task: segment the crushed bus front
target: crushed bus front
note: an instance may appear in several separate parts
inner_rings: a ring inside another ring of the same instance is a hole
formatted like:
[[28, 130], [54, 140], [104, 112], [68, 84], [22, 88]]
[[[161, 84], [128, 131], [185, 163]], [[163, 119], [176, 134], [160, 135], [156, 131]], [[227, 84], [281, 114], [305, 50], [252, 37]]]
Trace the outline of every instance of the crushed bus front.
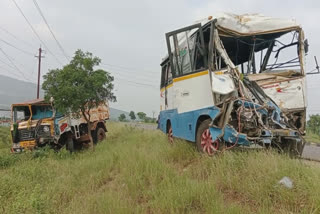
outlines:
[[223, 15], [202, 20], [191, 26], [173, 31], [166, 34], [168, 54], [161, 65], [162, 69], [160, 108], [160, 129], [173, 136], [196, 142], [199, 149], [210, 154], [214, 153], [222, 147], [226, 149], [241, 145], [248, 146], [255, 144], [266, 147], [271, 146], [301, 156], [305, 142], [303, 136], [305, 134], [306, 114], [305, 65], [304, 58], [308, 48], [308, 43], [304, 36], [303, 30], [294, 20], [280, 19], [256, 15], [243, 15], [223, 14]]

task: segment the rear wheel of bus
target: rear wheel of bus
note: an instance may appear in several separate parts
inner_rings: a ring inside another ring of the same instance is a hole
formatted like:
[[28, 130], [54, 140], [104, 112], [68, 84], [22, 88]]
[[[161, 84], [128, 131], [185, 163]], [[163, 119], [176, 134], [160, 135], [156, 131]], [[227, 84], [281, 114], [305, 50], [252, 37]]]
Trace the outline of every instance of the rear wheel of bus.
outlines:
[[173, 144], [174, 140], [173, 135], [173, 130], [170, 122], [168, 122], [167, 127], [167, 132], [168, 142], [172, 144]]
[[218, 141], [220, 140], [218, 139], [215, 141], [212, 140], [211, 134], [209, 128], [210, 122], [211, 124], [211, 119], [209, 119], [202, 121], [197, 130], [196, 139], [196, 143], [198, 151], [201, 152], [205, 153], [209, 155], [212, 155], [216, 153], [223, 147], [222, 142]]

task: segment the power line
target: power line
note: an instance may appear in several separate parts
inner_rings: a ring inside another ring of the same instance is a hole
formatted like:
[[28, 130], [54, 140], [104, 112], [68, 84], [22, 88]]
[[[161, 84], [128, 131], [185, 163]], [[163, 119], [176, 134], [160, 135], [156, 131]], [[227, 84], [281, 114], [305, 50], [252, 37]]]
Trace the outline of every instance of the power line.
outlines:
[[38, 34], [35, 30], [32, 25], [27, 18], [19, 6], [16, 2], [15, 0], [12, 0], [17, 8], [20, 12], [21, 14], [24, 18], [28, 24], [30, 28], [31, 28], [33, 32], [39, 40], [43, 45], [48, 52], [48, 53], [54, 57], [56, 61], [62, 65], [64, 64], [62, 63], [61, 63], [59, 59], [53, 54], [47, 46], [42, 40]]
[[117, 77], [116, 76], [115, 81], [117, 79], [125, 81], [131, 83], [141, 86], [146, 86], [151, 87], [156, 89], [158, 88], [154, 85], [147, 84], [133, 81]]
[[114, 72], [114, 71], [124, 73], [122, 74], [127, 74], [134, 75], [136, 77], [143, 77], [145, 80], [145, 78], [149, 79], [146, 81], [154, 80], [155, 74], [151, 73], [147, 73], [143, 74], [137, 71], [132, 70], [128, 70], [120, 68], [113, 67], [109, 66], [111, 67], [105, 65], [101, 65], [99, 66], [108, 70], [110, 70]]
[[119, 65], [115, 65], [106, 63], [102, 63], [100, 64], [112, 67], [117, 67], [121, 69], [124, 69], [129, 71], [133, 70], [140, 71], [150, 74], [155, 73], [160, 73], [156, 71], [149, 71], [142, 69], [136, 68], [132, 68]]
[[0, 50], [10, 62], [15, 69], [22, 75], [25, 80], [32, 81], [28, 79], [27, 79], [24, 74], [15, 64], [11, 59], [5, 52], [1, 47]]
[[12, 65], [8, 63], [1, 59], [0, 58], [0, 62], [1, 62], [6, 65], [12, 69], [15, 69]]
[[20, 51], [25, 54], [30, 55], [34, 56], [33, 55], [35, 54], [32, 53], [19, 48], [12, 44], [2, 39], [0, 39], [0, 41], [1, 41], [9, 46], [10, 46]]
[[50, 32], [57, 44], [63, 54], [66, 58], [68, 61], [69, 59], [69, 57], [60, 43], [57, 39], [55, 35], [51, 29], [47, 21], [40, 8], [37, 2], [35, 1], [37, 0], [33, 0], [34, 4], [35, 5], [37, 9], [44, 21]]
[[[8, 74], [14, 75], [16, 78], [20, 78], [20, 76], [19, 76], [15, 73], [10, 72], [7, 70], [8, 69], [2, 66], [0, 66], [0, 70], [2, 71], [6, 71], [9, 73], [5, 73], [7, 77]], [[15, 71], [15, 70], [14, 69], [14, 71]], [[4, 74], [3, 73], [3, 75], [4, 75]], [[11, 78], [12, 78], [12, 77], [11, 76]]]
[[5, 32], [16, 40], [21, 42], [27, 45], [32, 48], [35, 48], [35, 46], [34, 46], [30, 43], [26, 41], [19, 38], [4, 28], [0, 26], [0, 29]]
[[153, 78], [146, 78], [142, 76], [138, 76], [134, 74], [125, 73], [125, 75], [130, 75], [128, 76], [122, 76], [124, 75], [123, 73], [119, 73], [114, 71], [110, 71], [111, 74], [115, 75], [119, 75], [121, 77], [132, 79], [136, 81], [148, 81], [146, 82], [157, 84], [158, 82], [159, 81], [155, 82], [154, 83], [155, 79]]

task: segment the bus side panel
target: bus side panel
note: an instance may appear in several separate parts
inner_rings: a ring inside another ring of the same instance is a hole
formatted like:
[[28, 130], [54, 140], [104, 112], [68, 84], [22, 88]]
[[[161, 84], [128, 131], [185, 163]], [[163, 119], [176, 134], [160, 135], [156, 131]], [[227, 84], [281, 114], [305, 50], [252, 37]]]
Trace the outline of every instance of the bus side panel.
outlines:
[[173, 136], [179, 138], [194, 142], [195, 142], [196, 136], [196, 127], [198, 119], [200, 116], [204, 115], [208, 116], [213, 119], [218, 115], [219, 111], [219, 109], [213, 106], [201, 109], [188, 112], [181, 113], [179, 114], [176, 109], [172, 110], [169, 110], [160, 112], [160, 128], [165, 134], [167, 131], [167, 121], [169, 120], [172, 126], [173, 132]]
[[197, 110], [212, 106], [214, 105], [213, 100], [212, 90], [210, 81], [209, 72], [208, 70], [199, 72], [184, 76], [180, 77], [174, 79], [174, 98], [173, 96], [174, 102], [174, 108], [177, 108], [178, 113], [188, 112]]

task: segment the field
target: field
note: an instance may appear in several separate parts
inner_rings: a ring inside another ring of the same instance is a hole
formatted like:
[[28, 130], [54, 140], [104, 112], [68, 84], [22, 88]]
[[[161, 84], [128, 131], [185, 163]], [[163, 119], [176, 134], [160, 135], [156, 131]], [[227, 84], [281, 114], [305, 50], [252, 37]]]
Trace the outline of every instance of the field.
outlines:
[[308, 130], [305, 138], [307, 142], [318, 144], [320, 145], [320, 136], [309, 131]]
[[[166, 140], [165, 135], [158, 131], [140, 130], [118, 123], [107, 123], [109, 131], [106, 141], [96, 146], [95, 151], [88, 150], [70, 154], [64, 150], [58, 153], [45, 149], [18, 155], [9, 154], [9, 145], [2, 142], [0, 149], [0, 213], [320, 213], [320, 166], [310, 164], [270, 151], [228, 151], [213, 157], [209, 157], [198, 153], [193, 144], [183, 141], [176, 141], [174, 145], [170, 145]], [[294, 188], [287, 189], [277, 183], [284, 176], [289, 176], [293, 180]], [[8, 130], [0, 130], [0, 140], [6, 140]]]

